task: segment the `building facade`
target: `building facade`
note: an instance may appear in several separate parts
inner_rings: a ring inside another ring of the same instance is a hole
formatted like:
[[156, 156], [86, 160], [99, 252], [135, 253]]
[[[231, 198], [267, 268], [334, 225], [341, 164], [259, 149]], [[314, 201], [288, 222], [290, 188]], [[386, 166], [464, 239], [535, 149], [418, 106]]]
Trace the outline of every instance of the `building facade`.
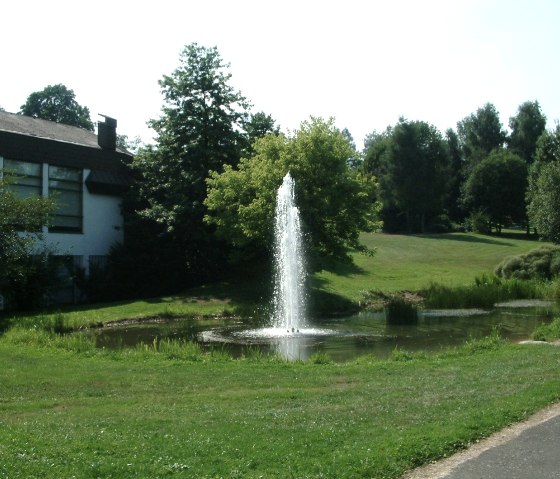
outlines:
[[0, 112], [0, 171], [14, 174], [16, 181], [12, 187], [23, 197], [35, 195], [54, 196], [56, 207], [49, 226], [43, 226], [42, 241], [38, 248], [66, 257], [69, 262], [84, 269], [87, 273], [92, 266], [103, 263], [112, 246], [123, 241], [124, 223], [121, 206], [123, 196], [131, 182], [128, 166], [133, 158], [130, 153], [116, 146], [116, 120], [107, 117], [98, 124], [98, 134], [79, 128], [16, 114]]

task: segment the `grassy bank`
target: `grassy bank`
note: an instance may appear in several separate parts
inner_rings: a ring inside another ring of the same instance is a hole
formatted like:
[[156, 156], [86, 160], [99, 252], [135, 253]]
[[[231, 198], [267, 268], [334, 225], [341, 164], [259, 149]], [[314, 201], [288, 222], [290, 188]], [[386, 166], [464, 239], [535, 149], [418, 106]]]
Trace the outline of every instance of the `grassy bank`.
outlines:
[[[413, 236], [378, 234], [364, 234], [361, 241], [371, 248], [376, 248], [376, 254], [372, 257], [357, 254], [353, 256], [355, 265], [334, 264], [328, 269], [315, 274], [311, 281], [313, 288], [311, 299], [312, 309], [320, 315], [335, 311], [349, 311], [362, 299], [365, 291], [381, 291], [389, 293], [402, 290], [417, 291], [435, 284], [443, 285], [447, 288], [457, 286], [469, 288], [476, 278], [491, 274], [498, 263], [507, 256], [516, 255], [529, 251], [542, 243], [529, 240], [522, 233], [511, 233], [502, 237], [492, 237], [474, 234], [453, 233], [441, 235]], [[47, 313], [17, 316], [13, 322], [21, 324], [55, 324], [62, 321], [65, 327], [74, 328], [93, 326], [112, 321], [153, 317], [235, 315], [264, 314], [258, 309], [266, 306], [266, 292], [270, 277], [251, 283], [225, 283], [199, 288], [174, 296], [107, 304], [100, 304], [58, 309]], [[444, 291], [442, 296], [451, 297], [449, 291]]]
[[335, 265], [329, 270], [315, 275], [315, 285], [321, 289], [355, 301], [360, 300], [363, 291], [374, 290], [389, 292], [406, 290], [416, 291], [426, 287], [432, 283], [437, 283], [452, 286], [469, 285], [478, 276], [491, 275], [500, 261], [506, 257], [525, 253], [544, 243], [528, 239], [524, 234], [512, 231], [500, 237], [480, 235], [472, 233], [456, 233], [436, 235], [410, 235], [366, 234], [362, 235], [361, 241], [370, 248], [376, 248], [376, 254], [372, 257], [357, 254], [353, 256], [356, 265]]
[[408, 469], [449, 454], [498, 429], [560, 399], [559, 352], [557, 348], [508, 345], [492, 338], [435, 356], [418, 356], [396, 353], [390, 362], [366, 358], [347, 364], [288, 363], [264, 358], [232, 360], [219, 355], [204, 355], [188, 344], [175, 344], [157, 351], [150, 347], [118, 352], [96, 351], [84, 340], [58, 338], [44, 341], [45, 332], [11, 330], [0, 339], [0, 477], [21, 478], [99, 477], [304, 478], [396, 478]]

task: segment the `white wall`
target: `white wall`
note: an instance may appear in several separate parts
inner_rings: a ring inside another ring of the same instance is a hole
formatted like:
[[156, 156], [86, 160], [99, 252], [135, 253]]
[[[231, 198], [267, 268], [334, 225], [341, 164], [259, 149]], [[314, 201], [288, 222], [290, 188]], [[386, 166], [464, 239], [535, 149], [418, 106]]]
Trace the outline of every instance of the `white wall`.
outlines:
[[[114, 242], [123, 242], [123, 218], [121, 212], [121, 198], [107, 195], [90, 194], [85, 184], [83, 184], [83, 233], [54, 233], [44, 232], [44, 239], [46, 244], [55, 250], [56, 254], [80, 256], [99, 255], [106, 255]], [[84, 182], [91, 170], [84, 169], [83, 178]], [[87, 266], [87, 260], [83, 266]]]

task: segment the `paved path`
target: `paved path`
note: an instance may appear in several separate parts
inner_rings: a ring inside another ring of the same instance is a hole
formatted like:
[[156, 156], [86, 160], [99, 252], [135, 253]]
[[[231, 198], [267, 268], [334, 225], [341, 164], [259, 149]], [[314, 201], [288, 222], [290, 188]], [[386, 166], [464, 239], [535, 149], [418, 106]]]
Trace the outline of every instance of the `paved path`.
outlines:
[[560, 404], [556, 404], [536, 414], [524, 422], [509, 427], [478, 443], [472, 447], [449, 458], [412, 471], [405, 475], [402, 479], [560, 479]]

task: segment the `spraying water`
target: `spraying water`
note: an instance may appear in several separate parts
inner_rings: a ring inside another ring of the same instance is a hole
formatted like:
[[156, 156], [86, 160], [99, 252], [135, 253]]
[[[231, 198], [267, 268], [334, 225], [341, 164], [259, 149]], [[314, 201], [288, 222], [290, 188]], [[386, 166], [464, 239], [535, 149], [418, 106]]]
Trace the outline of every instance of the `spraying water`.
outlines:
[[299, 332], [305, 325], [305, 293], [304, 289], [305, 275], [300, 218], [299, 211], [295, 204], [294, 189], [294, 180], [288, 172], [277, 192], [277, 199], [275, 215], [275, 246], [274, 253], [276, 281], [275, 286], [273, 327], [281, 328], [291, 333]]

